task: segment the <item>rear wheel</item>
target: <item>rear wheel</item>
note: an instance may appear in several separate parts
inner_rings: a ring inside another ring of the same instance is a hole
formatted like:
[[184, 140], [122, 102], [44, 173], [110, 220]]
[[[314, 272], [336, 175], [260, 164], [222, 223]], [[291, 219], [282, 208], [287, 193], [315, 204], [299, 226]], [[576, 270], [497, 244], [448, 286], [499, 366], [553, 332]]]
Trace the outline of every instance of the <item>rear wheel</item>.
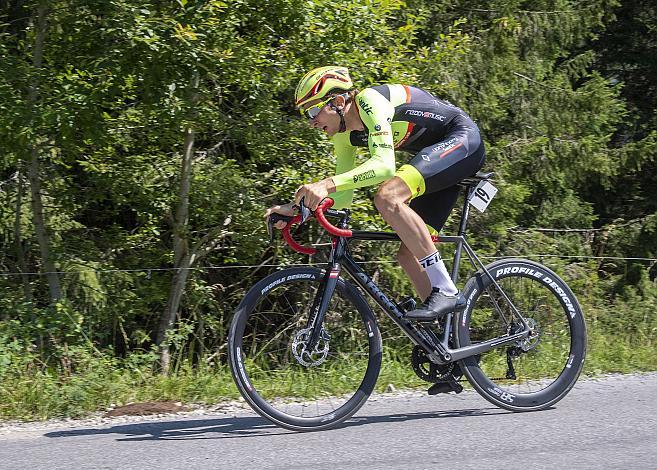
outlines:
[[311, 351], [306, 347], [311, 331], [308, 327], [313, 302], [324, 278], [324, 272], [315, 268], [290, 268], [273, 274], [263, 279], [251, 288], [239, 306], [232, 321], [228, 342], [231, 370], [240, 393], [257, 413], [283, 427], [295, 430], [316, 430], [331, 427], [350, 417], [363, 405], [374, 388], [381, 365], [381, 339], [374, 315], [360, 293], [351, 285], [340, 278], [326, 313], [319, 342]]
[[[574, 385], [582, 369], [586, 351], [586, 327], [580, 306], [575, 296], [565, 283], [554, 272], [535, 262], [519, 259], [500, 260], [486, 267], [529, 325], [531, 332], [528, 338], [493, 349], [483, 354], [462, 360], [464, 373], [475, 389], [490, 402], [500, 407], [515, 411], [529, 411], [549, 407], [564, 397]], [[462, 347], [522, 331], [523, 326], [520, 320], [486, 274], [480, 271], [469, 280], [464, 290], [467, 301], [466, 309], [459, 315], [457, 342]]]

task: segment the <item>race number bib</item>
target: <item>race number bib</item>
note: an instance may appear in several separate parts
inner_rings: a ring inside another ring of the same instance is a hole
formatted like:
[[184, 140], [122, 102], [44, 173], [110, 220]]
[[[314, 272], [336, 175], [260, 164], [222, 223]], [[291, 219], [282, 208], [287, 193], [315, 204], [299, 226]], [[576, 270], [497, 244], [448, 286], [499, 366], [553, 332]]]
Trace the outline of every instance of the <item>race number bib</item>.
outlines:
[[469, 203], [481, 212], [483, 213], [487, 208], [491, 201], [494, 197], [498, 191], [496, 187], [491, 184], [488, 180], [480, 182], [475, 189], [471, 194], [469, 198]]

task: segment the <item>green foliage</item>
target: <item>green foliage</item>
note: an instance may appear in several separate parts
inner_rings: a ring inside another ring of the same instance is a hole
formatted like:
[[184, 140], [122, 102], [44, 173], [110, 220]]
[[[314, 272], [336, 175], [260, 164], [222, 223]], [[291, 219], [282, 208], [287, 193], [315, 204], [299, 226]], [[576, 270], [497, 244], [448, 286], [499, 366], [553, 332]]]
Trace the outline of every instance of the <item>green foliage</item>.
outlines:
[[[0, 4], [0, 269], [7, 274], [0, 279], [0, 404], [0, 415], [30, 417], [79, 414], [117, 400], [161, 395], [187, 399], [207, 393], [208, 382], [221, 393], [235, 395], [225, 384], [225, 338], [230, 315], [248, 287], [276, 265], [310, 261], [281, 247], [268, 247], [261, 213], [272, 203], [287, 202], [301, 182], [319, 179], [333, 172], [330, 143], [300, 119], [291, 102], [296, 81], [307, 69], [330, 63], [348, 65], [358, 88], [389, 81], [418, 85], [464, 108], [478, 123], [487, 146], [487, 170], [493, 170], [500, 193], [485, 214], [472, 213], [471, 241], [483, 255], [543, 255], [542, 260], [569, 279], [591, 319], [591, 371], [656, 367], [648, 352], [655, 343], [655, 267], [631, 260], [585, 257], [657, 258], [657, 187], [654, 176], [657, 163], [654, 6], [638, 0], [542, 0], [537, 2], [488, 0], [441, 2], [422, 0], [361, 0], [354, 2], [275, 0], [264, 3], [255, 0], [101, 1], [95, 0], [11, 1]], [[150, 371], [154, 333], [171, 287], [173, 259], [172, 219], [176, 209], [186, 128], [196, 133], [189, 211], [184, 237], [191, 248], [216, 239], [216, 245], [190, 274], [175, 329], [169, 333], [179, 378], [160, 379]], [[37, 151], [48, 235], [65, 298], [52, 305], [42, 272], [44, 268], [26, 174], [33, 149]], [[394, 260], [394, 244], [361, 243], [352, 248], [359, 259], [384, 262], [366, 267], [401, 298], [414, 292]], [[371, 202], [376, 187], [356, 191], [353, 222], [361, 229], [386, 229]], [[409, 355], [394, 326], [383, 321], [383, 330], [391, 342], [392, 373]], [[38, 6], [47, 6], [42, 68], [35, 66]], [[315, 225], [297, 233], [305, 241], [327, 241]], [[209, 360], [217, 367], [216, 375], [194, 376]], [[629, 332], [625, 341], [614, 341], [624, 352], [608, 346], [619, 330]], [[39, 397], [55, 397], [40, 409]], [[455, 232], [455, 215], [445, 229]]]

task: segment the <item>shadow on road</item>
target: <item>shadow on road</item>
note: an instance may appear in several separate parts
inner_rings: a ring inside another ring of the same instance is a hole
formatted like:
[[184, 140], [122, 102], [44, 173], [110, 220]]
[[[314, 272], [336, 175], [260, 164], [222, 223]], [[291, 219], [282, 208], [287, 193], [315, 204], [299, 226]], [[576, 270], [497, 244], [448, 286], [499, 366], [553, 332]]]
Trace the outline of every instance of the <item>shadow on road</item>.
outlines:
[[[45, 433], [44, 437], [55, 438], [109, 434], [115, 434], [119, 435], [118, 441], [174, 440], [201, 439], [214, 439], [241, 438], [294, 433], [277, 427], [262, 417], [230, 417], [214, 419], [182, 420], [163, 422], [153, 422], [119, 425], [106, 428], [85, 428]], [[512, 413], [498, 408], [485, 408], [483, 409], [466, 409], [432, 412], [403, 413], [375, 416], [357, 416], [338, 426], [334, 430], [381, 423], [393, 423], [429, 419], [480, 417]]]

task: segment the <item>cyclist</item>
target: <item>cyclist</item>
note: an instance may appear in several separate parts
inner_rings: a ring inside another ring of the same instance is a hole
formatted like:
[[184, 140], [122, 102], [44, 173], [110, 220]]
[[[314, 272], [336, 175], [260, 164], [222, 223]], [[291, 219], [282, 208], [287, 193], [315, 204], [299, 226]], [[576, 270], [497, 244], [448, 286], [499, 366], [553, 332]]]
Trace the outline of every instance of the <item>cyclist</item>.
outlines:
[[[326, 66], [311, 70], [300, 81], [295, 92], [295, 105], [308, 120], [312, 128], [323, 130], [333, 141], [336, 157], [336, 175], [298, 188], [292, 203], [273, 206], [265, 211], [265, 219], [273, 212], [293, 216], [293, 206], [303, 198], [306, 205], [313, 211], [327, 195], [334, 199], [336, 209], [348, 207], [352, 201], [354, 189], [381, 183], [374, 200], [375, 206], [383, 218], [399, 236], [402, 242], [396, 257], [424, 302], [420, 307], [404, 314], [408, 320], [433, 321], [465, 306], [465, 301], [452, 281], [431, 238], [431, 231], [438, 232], [446, 221], [459, 193], [457, 182], [475, 174], [485, 163], [485, 150], [478, 128], [469, 116], [459, 108], [419, 88], [398, 84], [373, 86], [360, 91], [355, 89], [347, 68], [338, 66]], [[410, 152], [415, 155], [396, 171], [395, 150]], [[355, 166], [357, 147], [368, 147], [371, 158]], [[275, 226], [282, 229], [286, 222], [278, 221]]]

